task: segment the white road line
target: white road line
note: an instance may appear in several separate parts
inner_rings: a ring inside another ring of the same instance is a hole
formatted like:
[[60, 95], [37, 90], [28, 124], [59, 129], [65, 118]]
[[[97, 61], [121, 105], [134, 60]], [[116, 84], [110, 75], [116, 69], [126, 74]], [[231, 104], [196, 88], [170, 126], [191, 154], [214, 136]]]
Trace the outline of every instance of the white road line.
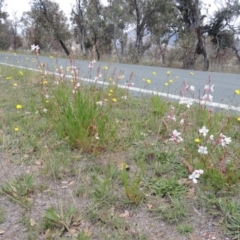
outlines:
[[[203, 101], [198, 99], [182, 97], [177, 95], [169, 94], [151, 90], [143, 89], [135, 87], [117, 84], [118, 87], [123, 89], [127, 89], [128, 90], [146, 94], [155, 95], [164, 97], [177, 100], [182, 101], [186, 100], [190, 102], [208, 106], [213, 107], [214, 107], [226, 110], [230, 110], [240, 112], [240, 107], [214, 102], [207, 101]], [[83, 78], [79, 78], [80, 80], [85, 82], [96, 83], [102, 85], [107, 85], [108, 87], [109, 83], [108, 82], [98, 81], [93, 79]], [[38, 72], [42, 71], [38, 69], [29, 68], [21, 66], [9, 64], [1, 62], [0, 63], [0, 64], [8, 66], [15, 67], [22, 69], [25, 69]], [[65, 75], [66, 78], [72, 78], [72, 76], [70, 75]], [[59, 75], [58, 73], [49, 72], [47, 72], [52, 74]]]

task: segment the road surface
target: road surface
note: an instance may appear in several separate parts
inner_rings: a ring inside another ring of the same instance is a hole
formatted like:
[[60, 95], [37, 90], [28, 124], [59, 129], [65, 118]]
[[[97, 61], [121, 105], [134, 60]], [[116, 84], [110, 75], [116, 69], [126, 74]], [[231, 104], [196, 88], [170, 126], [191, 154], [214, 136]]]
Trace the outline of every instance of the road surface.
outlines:
[[[131, 93], [138, 96], [149, 94], [157, 94], [161, 96], [166, 96], [170, 98], [180, 100], [180, 91], [187, 97], [198, 101], [204, 95], [204, 86], [211, 80], [210, 85], [214, 85], [214, 92], [211, 93], [214, 100], [205, 102], [208, 106], [217, 107], [223, 109], [229, 109], [230, 106], [235, 111], [240, 112], [240, 95], [234, 94], [235, 90], [240, 88], [240, 74], [234, 74], [211, 72], [194, 71], [178, 69], [173, 69], [157, 67], [136, 65], [114, 63], [102, 62], [95, 62], [93, 68], [89, 73], [89, 61], [79, 60], [73, 62], [79, 72], [79, 77], [83, 79], [87, 82], [95, 82], [95, 78], [101, 71], [102, 77], [96, 81], [100, 84], [109, 82], [109, 77], [116, 80], [119, 75], [120, 77], [117, 82], [121, 87], [125, 87], [129, 86]], [[45, 64], [48, 71], [56, 74], [56, 69], [62, 66], [63, 69], [66, 75], [71, 75], [71, 71], [67, 71], [65, 70], [71, 66], [69, 59], [42, 56], [38, 56], [38, 61], [34, 54], [28, 55], [5, 53], [0, 53], [0, 64], [39, 70], [39, 62]], [[187, 93], [185, 89], [186, 84], [196, 87], [193, 94]], [[168, 86], [164, 85], [168, 82]]]

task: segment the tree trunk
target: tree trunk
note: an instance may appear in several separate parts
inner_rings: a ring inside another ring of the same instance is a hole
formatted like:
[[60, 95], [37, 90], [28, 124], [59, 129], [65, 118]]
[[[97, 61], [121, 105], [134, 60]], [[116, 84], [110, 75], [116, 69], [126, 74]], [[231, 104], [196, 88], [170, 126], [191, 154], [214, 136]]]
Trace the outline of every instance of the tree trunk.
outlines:
[[200, 27], [198, 27], [197, 26], [196, 31], [198, 42], [195, 50], [195, 54], [199, 54], [198, 55], [202, 54], [204, 57], [204, 65], [203, 70], [206, 71], [209, 69], [209, 61], [207, 51], [204, 43], [203, 40], [202, 35], [201, 37]]

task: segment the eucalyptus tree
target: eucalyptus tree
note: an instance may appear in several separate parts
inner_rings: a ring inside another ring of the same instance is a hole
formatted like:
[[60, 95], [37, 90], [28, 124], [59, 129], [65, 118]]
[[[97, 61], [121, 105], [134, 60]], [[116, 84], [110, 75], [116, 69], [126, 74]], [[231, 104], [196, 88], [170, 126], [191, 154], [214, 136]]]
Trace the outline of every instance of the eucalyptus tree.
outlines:
[[33, 0], [31, 3], [31, 16], [34, 20], [34, 23], [38, 25], [47, 31], [48, 33], [53, 35], [54, 37], [60, 44], [67, 56], [69, 56], [70, 52], [67, 47], [65, 43], [70, 37], [70, 34], [67, 22], [67, 18], [62, 10], [60, 10], [59, 4], [53, 1], [49, 0]]
[[[179, 29], [180, 35], [184, 36], [188, 39], [192, 38], [195, 43], [195, 49], [193, 53], [188, 54], [184, 60], [185, 68], [194, 67], [194, 65], [198, 55], [203, 55], [204, 59], [204, 65], [203, 70], [208, 70], [209, 66], [209, 62], [208, 51], [206, 47], [205, 39], [208, 37], [210, 38], [213, 45], [214, 49], [218, 52], [224, 49], [234, 47], [234, 37], [240, 32], [236, 28], [233, 20], [237, 19], [240, 13], [240, 4], [238, 0], [228, 0], [223, 3], [222, 7], [215, 11], [213, 15], [208, 17], [208, 24], [204, 21], [207, 16], [201, 14], [202, 6], [202, 1], [198, 0], [177, 0], [176, 8], [178, 9], [180, 14], [182, 23], [183, 23], [182, 28]], [[191, 64], [188, 63], [190, 59]]]
[[86, 12], [87, 0], [76, 0], [75, 5], [72, 9], [71, 16], [72, 26], [73, 24], [74, 36], [75, 38], [77, 43], [80, 43], [81, 50], [83, 55], [86, 56], [86, 49], [85, 42], [87, 31], [87, 19]]
[[151, 38], [152, 44], [158, 48], [162, 61], [163, 64], [166, 64], [167, 53], [170, 40], [172, 39], [176, 39], [177, 34], [179, 27], [178, 19], [176, 18], [177, 14], [177, 12], [173, 1], [168, 1], [160, 0], [162, 1], [158, 1], [158, 10], [152, 13], [150, 17], [147, 20], [147, 28], [151, 34]]
[[8, 13], [2, 10], [4, 6], [5, 0], [0, 0], [0, 48], [4, 50], [9, 48], [11, 44], [9, 40], [11, 34], [10, 31], [10, 23], [7, 18], [8, 18]]
[[129, 21], [129, 15], [127, 11], [125, 10], [128, 8], [128, 4], [123, 0], [108, 0], [108, 6], [105, 7], [103, 13], [106, 19], [107, 24], [109, 30], [107, 34], [109, 34], [112, 39], [114, 49], [117, 56], [119, 62], [123, 61], [124, 54], [124, 50], [126, 46], [127, 42], [127, 36], [126, 31], [128, 27]]

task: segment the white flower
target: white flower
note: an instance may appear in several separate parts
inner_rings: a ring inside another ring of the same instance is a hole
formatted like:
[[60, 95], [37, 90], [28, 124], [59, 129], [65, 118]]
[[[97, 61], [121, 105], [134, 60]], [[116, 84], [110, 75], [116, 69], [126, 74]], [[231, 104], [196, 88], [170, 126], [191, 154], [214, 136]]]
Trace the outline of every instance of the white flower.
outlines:
[[121, 98], [125, 100], [127, 99], [127, 96], [122, 96]]
[[212, 101], [213, 100], [213, 96], [210, 94], [204, 94], [202, 98], [204, 101]]
[[38, 45], [32, 44], [31, 47], [31, 51], [38, 51], [40, 48]]
[[190, 108], [190, 107], [193, 103], [190, 99], [186, 98], [182, 98], [179, 103], [179, 104], [183, 104], [187, 105], [188, 108]]
[[219, 139], [220, 144], [224, 147], [230, 143], [232, 142], [231, 137], [227, 137], [227, 136], [221, 133]]
[[180, 124], [183, 125], [185, 121], [184, 119], [181, 119]]
[[212, 142], [214, 139], [214, 135], [210, 135], [209, 138]]
[[190, 89], [191, 91], [195, 91], [195, 87], [192, 85], [191, 84]]
[[191, 178], [193, 182], [196, 183], [197, 183], [197, 179], [201, 176], [202, 173], [203, 175], [204, 171], [200, 169], [201, 170], [196, 170], [192, 172], [192, 173], [189, 177], [190, 180]]
[[200, 130], [199, 128], [199, 131], [205, 138], [206, 136], [209, 131], [204, 125]]
[[48, 111], [45, 107], [43, 110], [44, 114], [45, 113]]
[[198, 153], [203, 154], [208, 154], [207, 147], [201, 146], [199, 146], [198, 151]]

